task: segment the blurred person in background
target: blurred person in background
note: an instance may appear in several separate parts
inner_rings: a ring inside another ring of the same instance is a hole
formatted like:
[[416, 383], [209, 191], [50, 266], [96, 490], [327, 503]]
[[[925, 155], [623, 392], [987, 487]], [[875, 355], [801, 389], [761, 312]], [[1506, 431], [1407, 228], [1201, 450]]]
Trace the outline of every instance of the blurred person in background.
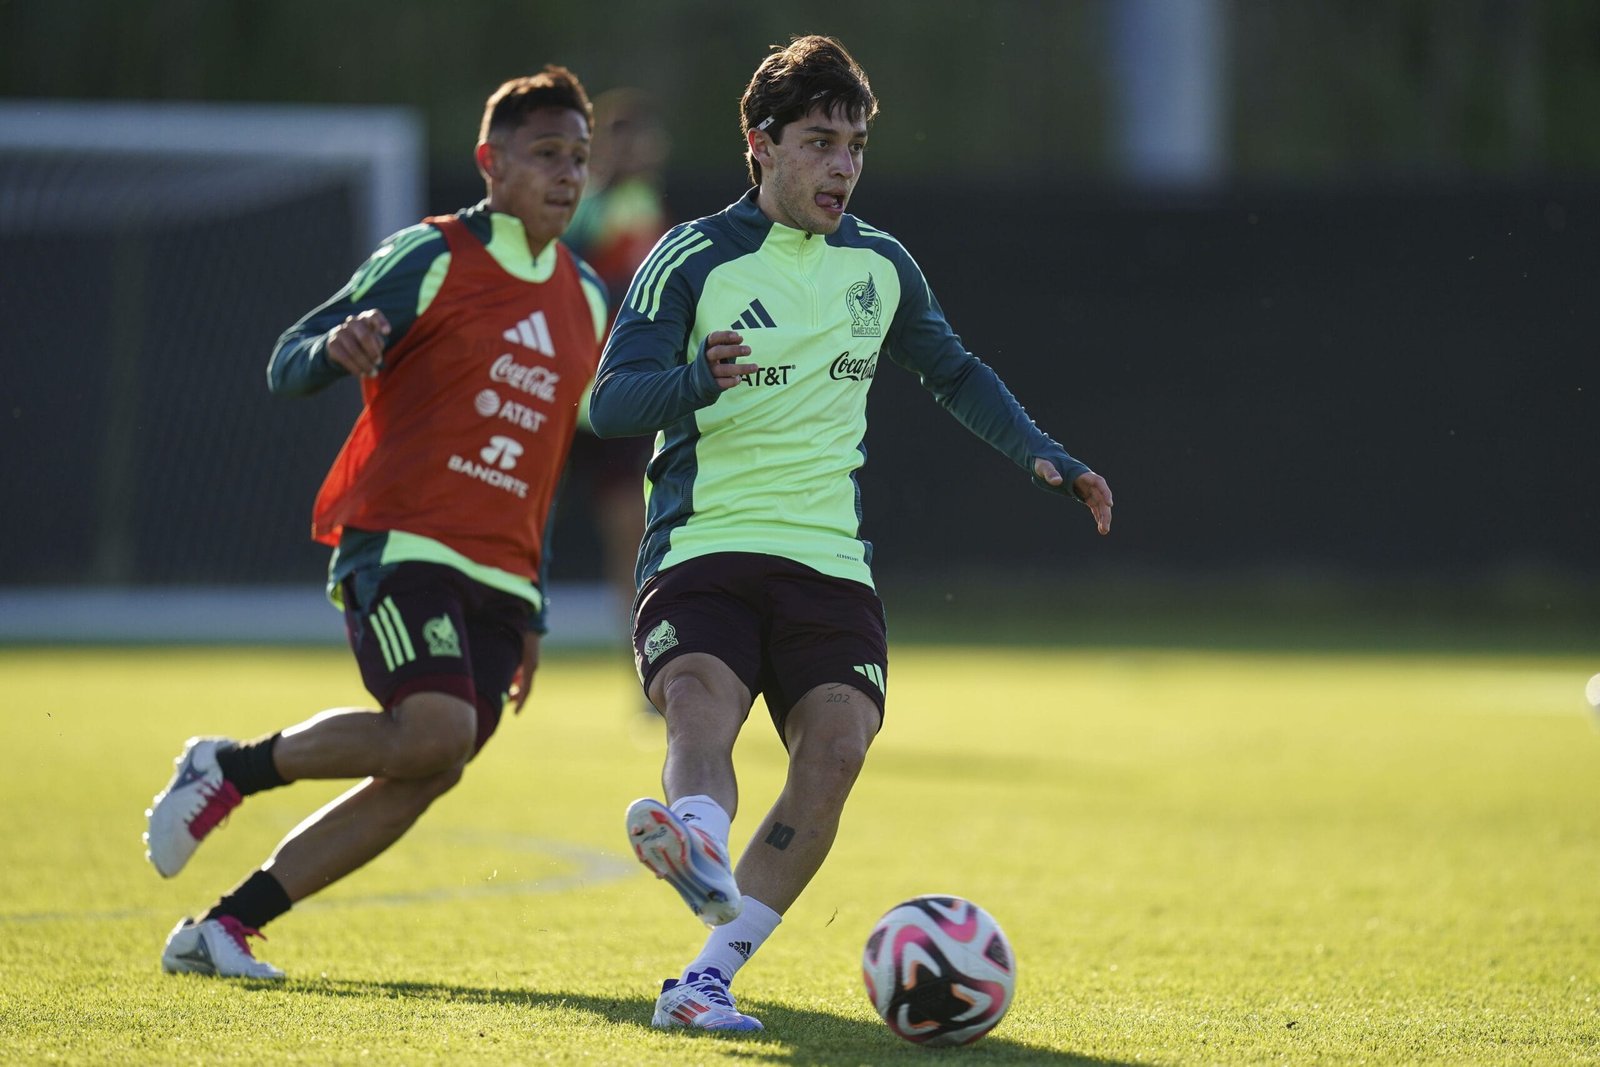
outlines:
[[[667, 749], [662, 778], [667, 804], [643, 797], [627, 809], [628, 841], [645, 867], [671, 884], [712, 931], [701, 951], [657, 997], [652, 1025], [721, 1030], [761, 1030], [760, 1021], [737, 1010], [729, 986], [737, 971], [760, 949], [825, 860], [836, 835], [842, 810], [882, 722], [887, 680], [887, 627], [871, 573], [871, 544], [863, 539], [856, 472], [865, 461], [867, 396], [882, 355], [911, 371], [960, 422], [1027, 472], [1037, 486], [1088, 505], [1100, 534], [1109, 533], [1113, 497], [1105, 481], [1035, 425], [992, 369], [964, 349], [911, 255], [892, 237], [845, 211], [858, 179], [877, 102], [864, 72], [837, 40], [812, 35], [775, 49], [760, 63], [740, 102], [752, 190], [721, 213], [672, 228], [637, 273], [608, 340], [591, 402], [591, 422], [599, 435], [657, 433], [632, 635], [640, 681], [666, 721]], [[788, 752], [788, 780], [733, 869], [726, 845], [738, 798], [732, 748], [759, 693]]]
[[[563, 240], [598, 273], [613, 298], [612, 316], [634, 273], [668, 227], [659, 178], [669, 150], [670, 139], [648, 95], [638, 88], [622, 87], [603, 92], [594, 99], [595, 122], [589, 185]], [[571, 477], [589, 493], [594, 523], [600, 538], [602, 575], [625, 624], [630, 617], [636, 587], [634, 570], [644, 529], [644, 469], [651, 452], [651, 439], [644, 435], [604, 439], [585, 432], [574, 440]]]
[[283, 333], [268, 363], [268, 385], [277, 395], [304, 396], [350, 376], [360, 380], [365, 405], [313, 505], [312, 537], [333, 547], [328, 593], [341, 608], [361, 678], [379, 708], [335, 708], [254, 741], [193, 737], [176, 761], [176, 772], [148, 809], [147, 857], [163, 877], [176, 876], [211, 830], [246, 796], [302, 779], [364, 779], [292, 830], [265, 862], [197, 918], [185, 918], [170, 932], [161, 957], [165, 971], [278, 979], [283, 971], [254, 957], [248, 939], [290, 907], [364, 865], [397, 841], [434, 800], [450, 789], [495, 730], [508, 700], [519, 713], [529, 695], [545, 625], [544, 577], [550, 510], [604, 332], [606, 295], [598, 277], [557, 240], [576, 211], [587, 178], [592, 110], [584, 88], [570, 70], [550, 65], [538, 74], [505, 82], [488, 98], [474, 155], [488, 193], [481, 203], [451, 215], [432, 217], [387, 239], [339, 292]]

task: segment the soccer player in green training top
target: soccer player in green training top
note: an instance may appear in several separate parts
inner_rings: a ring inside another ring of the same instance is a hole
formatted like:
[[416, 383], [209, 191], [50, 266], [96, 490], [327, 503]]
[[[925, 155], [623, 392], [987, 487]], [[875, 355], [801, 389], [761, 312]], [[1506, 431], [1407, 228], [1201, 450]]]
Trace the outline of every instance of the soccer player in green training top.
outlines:
[[[641, 798], [627, 812], [629, 838], [641, 862], [674, 886], [713, 931], [702, 952], [659, 994], [652, 1021], [655, 1026], [756, 1031], [761, 1023], [736, 1009], [727, 986], [817, 872], [834, 840], [843, 806], [882, 720], [887, 674], [885, 621], [871, 575], [871, 545], [862, 539], [856, 470], [863, 464], [867, 395], [882, 355], [916, 374], [941, 405], [1045, 488], [1084, 502], [1103, 535], [1111, 524], [1112, 494], [1106, 482], [1035, 425], [992, 370], [961, 347], [913, 258], [893, 237], [846, 213], [878, 106], [865, 74], [837, 40], [809, 35], [772, 51], [757, 68], [740, 102], [753, 190], [722, 212], [669, 230], [635, 276], [602, 358], [591, 405], [591, 423], [600, 435], [656, 433], [633, 631], [637, 667], [647, 694], [665, 718], [668, 744], [662, 780], [669, 805]], [[789, 755], [787, 783], [732, 871], [726, 841], [738, 794], [731, 750], [757, 694], [764, 698]]]

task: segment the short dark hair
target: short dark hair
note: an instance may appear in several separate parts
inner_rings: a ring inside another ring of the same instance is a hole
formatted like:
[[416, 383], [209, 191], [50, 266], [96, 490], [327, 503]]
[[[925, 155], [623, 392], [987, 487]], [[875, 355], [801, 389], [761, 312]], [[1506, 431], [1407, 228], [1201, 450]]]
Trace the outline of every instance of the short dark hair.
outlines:
[[[820, 105], [829, 115], [841, 112], [851, 121], [871, 123], [879, 109], [865, 72], [840, 42], [831, 37], [811, 35], [794, 38], [787, 46], [775, 45], [753, 74], [741, 100], [741, 133], [748, 139], [749, 131], [767, 121], [766, 132], [778, 144], [782, 128]], [[753, 185], [761, 183], [761, 168], [747, 148], [746, 160]]]
[[593, 109], [587, 93], [576, 75], [563, 66], [548, 64], [538, 74], [506, 80], [488, 99], [480, 127], [479, 142], [487, 142], [494, 135], [516, 130], [534, 110], [551, 107], [574, 110], [582, 114], [592, 130], [593, 124]]

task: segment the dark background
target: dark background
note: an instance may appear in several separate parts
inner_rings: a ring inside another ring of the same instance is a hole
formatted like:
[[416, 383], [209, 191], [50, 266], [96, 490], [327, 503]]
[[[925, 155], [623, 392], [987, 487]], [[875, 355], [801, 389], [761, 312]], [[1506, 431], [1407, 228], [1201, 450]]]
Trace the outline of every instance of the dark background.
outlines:
[[[1600, 618], [1597, 284], [1600, 264], [1600, 9], [1585, 3], [1205, 4], [1225, 33], [1220, 171], [1198, 181], [1142, 181], [1120, 153], [1111, 1], [1079, 4], [881, 3], [818, 19], [802, 4], [624, 3], [600, 6], [240, 3], [0, 3], [0, 92], [9, 97], [382, 104], [415, 107], [429, 134], [427, 211], [450, 211], [482, 196], [469, 154], [484, 96], [503, 78], [553, 59], [571, 64], [592, 88], [646, 84], [665, 107], [675, 143], [664, 185], [674, 219], [715, 212], [745, 189], [734, 103], [765, 45], [803, 31], [837, 32], [865, 64], [884, 103], [853, 210], [909, 246], [967, 346], [997, 369], [1041, 425], [1108, 478], [1117, 496], [1115, 532], [1101, 540], [1082, 508], [1046, 494], [945, 416], [906, 373], [886, 362], [875, 384], [862, 497], [885, 591], [938, 625], [1000, 616], [1035, 600], [1135, 615], [1151, 605], [1229, 603], [1263, 618], [1344, 607], [1473, 616], [1510, 628], [1557, 620], [1588, 640]], [[0, 232], [0, 311], [49, 292], [67, 311], [4, 317], [0, 478], [15, 510], [0, 526], [0, 585], [296, 582], [316, 577], [324, 554], [303, 539], [310, 498], [353, 413], [351, 394], [295, 403], [267, 398], [261, 372], [276, 333], [339, 286], [365, 254], [333, 189], [230, 220], [270, 249], [223, 273], [192, 252], [208, 241], [203, 222], [61, 237]], [[556, 546], [558, 579], [591, 580], [599, 568], [582, 485], [570, 489]], [[109, 354], [152, 319], [177, 324], [122, 372]], [[250, 439], [207, 446], [235, 423], [251, 425]]]

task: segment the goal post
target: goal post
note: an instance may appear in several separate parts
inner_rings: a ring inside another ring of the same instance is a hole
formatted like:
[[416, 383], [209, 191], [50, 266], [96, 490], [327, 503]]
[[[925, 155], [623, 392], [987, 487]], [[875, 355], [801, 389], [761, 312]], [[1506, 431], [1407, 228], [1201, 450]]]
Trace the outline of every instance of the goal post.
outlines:
[[[0, 532], [0, 641], [67, 627], [80, 639], [138, 631], [137, 618], [184, 589], [235, 590], [237, 606], [199, 624], [212, 639], [229, 617], [244, 638], [252, 632], [250, 590], [280, 590], [289, 582], [314, 590], [325, 554], [308, 540], [310, 497], [361, 405], [357, 391], [335, 388], [305, 402], [272, 398], [265, 386], [265, 361], [280, 331], [337, 289], [382, 239], [424, 215], [425, 140], [420, 117], [401, 108], [35, 100], [0, 103], [0, 362], [5, 382], [0, 410], [0, 469], [10, 513]], [[68, 627], [61, 613], [82, 604], [79, 621]], [[338, 618], [327, 610], [328, 633], [338, 635]]]
[[[220, 643], [342, 641], [342, 623], [319, 594], [328, 552], [308, 539], [315, 490], [361, 407], [359, 389], [337, 385], [309, 399], [272, 398], [264, 383], [267, 356], [281, 331], [340, 288], [384, 237], [416, 223], [425, 212], [426, 158], [422, 120], [406, 108], [9, 99], [0, 105], [0, 483], [9, 512], [0, 526], [0, 644], [113, 641]], [[615, 640], [620, 612], [598, 583], [558, 583], [551, 591], [557, 642], [590, 643]]]
[[[208, 168], [208, 173], [192, 174], [182, 188], [194, 192], [208, 182], [244, 178], [248, 166], [266, 165], [266, 172], [234, 194], [213, 196], [209, 202], [237, 205], [248, 200], [289, 195], [313, 181], [342, 175], [357, 203], [358, 245], [369, 250], [388, 234], [419, 220], [426, 182], [424, 133], [420, 118], [409, 109], [385, 107], [35, 100], [0, 102], [0, 155], [65, 158], [160, 159]], [[91, 184], [75, 189], [69, 172], [57, 169], [50, 176], [67, 184], [56, 190], [3, 188], [0, 193], [0, 227], [72, 224], [54, 214], [32, 217], [27, 210], [52, 201], [63, 204], [73, 192], [109, 190]], [[144, 210], [157, 216], [178, 202], [154, 200], [136, 206], [132, 195], [117, 195], [77, 205], [80, 226], [100, 222], [140, 221], [121, 212]], [[144, 190], [134, 184], [123, 191], [135, 195]]]

